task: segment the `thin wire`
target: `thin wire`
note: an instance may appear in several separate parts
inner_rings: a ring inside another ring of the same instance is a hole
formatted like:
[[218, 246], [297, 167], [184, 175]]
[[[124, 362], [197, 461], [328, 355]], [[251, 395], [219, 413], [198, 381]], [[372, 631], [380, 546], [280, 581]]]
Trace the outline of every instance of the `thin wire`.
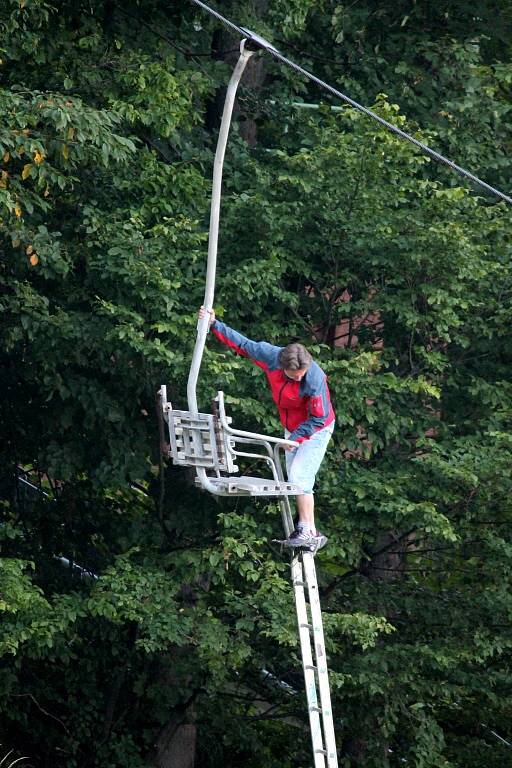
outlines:
[[[165, 34], [149, 23], [130, 13], [123, 8], [117, 7], [113, 11], [118, 12], [127, 17], [137, 21], [158, 37], [168, 43], [168, 45], [176, 50], [187, 58], [207, 57], [211, 58], [212, 54], [211, 51], [203, 52], [199, 52], [188, 50], [182, 47]], [[218, 52], [218, 55], [223, 55], [240, 52], [237, 46], [236, 48], [228, 49]]]
[[207, 5], [199, 0], [191, 0], [194, 2], [219, 20], [225, 25], [229, 27], [233, 30], [237, 32], [243, 37], [246, 37], [243, 29], [235, 24]]
[[[258, 37], [257, 41], [271, 56], [303, 75], [324, 89], [377, 122], [388, 130], [414, 145], [431, 158], [446, 165], [453, 170], [510, 205], [512, 205], [512, 198], [484, 181], [478, 177], [442, 155], [425, 144], [357, 102], [297, 64], [284, 56], [269, 43]], [[196, 4], [215, 17], [225, 25], [244, 37], [250, 36], [250, 32], [232, 22], [200, 0], [191, 0]]]

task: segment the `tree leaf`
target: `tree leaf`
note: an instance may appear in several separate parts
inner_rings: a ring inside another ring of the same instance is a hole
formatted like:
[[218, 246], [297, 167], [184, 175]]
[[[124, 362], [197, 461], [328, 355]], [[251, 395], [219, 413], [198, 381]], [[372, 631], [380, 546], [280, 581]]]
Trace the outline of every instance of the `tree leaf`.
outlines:
[[33, 163], [28, 163], [24, 165], [21, 176], [23, 180], [26, 180], [29, 176], [33, 167]]

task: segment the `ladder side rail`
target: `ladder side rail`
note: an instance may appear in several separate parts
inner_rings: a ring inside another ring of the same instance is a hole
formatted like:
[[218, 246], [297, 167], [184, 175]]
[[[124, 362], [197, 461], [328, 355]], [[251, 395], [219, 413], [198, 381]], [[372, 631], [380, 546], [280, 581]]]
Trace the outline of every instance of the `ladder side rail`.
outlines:
[[327, 768], [337, 768], [338, 764], [331, 699], [330, 692], [323, 625], [314, 558], [313, 553], [303, 552], [302, 557], [306, 585], [307, 585], [313, 632], [315, 654], [321, 706], [321, 713], [324, 736], [327, 753]]
[[[293, 517], [291, 505], [289, 498], [285, 495], [280, 501], [281, 517], [286, 538], [288, 538], [294, 529]], [[274, 445], [274, 460], [279, 482], [285, 482], [284, 474], [282, 464], [280, 453], [283, 447], [278, 444]]]
[[291, 562], [291, 573], [294, 592], [304, 677], [314, 763], [314, 768], [325, 768], [324, 746], [317, 689], [317, 683], [315, 673], [315, 666], [313, 661], [312, 640], [305, 596], [303, 566], [298, 555], [293, 555]]

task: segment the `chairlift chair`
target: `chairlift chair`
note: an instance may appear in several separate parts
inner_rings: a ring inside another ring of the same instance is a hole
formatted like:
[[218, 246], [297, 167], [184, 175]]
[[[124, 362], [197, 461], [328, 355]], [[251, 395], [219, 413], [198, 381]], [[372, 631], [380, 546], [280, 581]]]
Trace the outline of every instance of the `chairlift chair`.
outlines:
[[[159, 391], [163, 417], [168, 427], [170, 448], [168, 454], [176, 465], [195, 467], [197, 476], [196, 481], [202, 488], [215, 495], [226, 496], [270, 496], [285, 497], [302, 494], [303, 490], [299, 486], [286, 482], [283, 474], [280, 451], [287, 447], [297, 447], [298, 443], [283, 439], [235, 429], [230, 426], [231, 420], [225, 413], [223, 392], [218, 392], [215, 402], [215, 414], [199, 413], [196, 389], [209, 323], [208, 311], [212, 309], [215, 284], [223, 162], [237, 87], [248, 60], [266, 42], [247, 30], [248, 38], [243, 40], [240, 47], [240, 57], [231, 77], [227, 90], [214, 162], [205, 294], [203, 303], [207, 311], [197, 326], [197, 336], [187, 386], [188, 411], [175, 410], [167, 400], [166, 386], [162, 385]], [[240, 457], [251, 458], [265, 463], [270, 471], [271, 478], [239, 476], [236, 461]], [[256, 453], [240, 450], [238, 445], [252, 445]]]
[[[300, 486], [284, 481], [280, 452], [288, 446], [298, 445], [292, 441], [231, 428], [232, 418], [226, 415], [223, 392], [219, 391], [214, 401], [214, 413], [202, 413], [173, 409], [167, 398], [167, 387], [162, 385], [159, 394], [163, 417], [168, 429], [169, 441], [166, 451], [175, 465], [196, 467], [198, 474], [195, 482], [215, 495], [226, 496], [289, 496], [304, 493]], [[264, 463], [271, 474], [270, 478], [237, 475], [239, 468], [236, 462], [239, 457], [250, 458]], [[255, 446], [252, 452], [239, 449], [239, 445]]]

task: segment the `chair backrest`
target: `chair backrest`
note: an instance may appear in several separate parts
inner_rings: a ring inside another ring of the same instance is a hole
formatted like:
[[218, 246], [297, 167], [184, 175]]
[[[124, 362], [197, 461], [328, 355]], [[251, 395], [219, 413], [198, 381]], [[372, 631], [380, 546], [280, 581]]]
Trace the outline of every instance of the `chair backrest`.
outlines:
[[233, 438], [226, 434], [219, 421], [211, 414], [200, 413], [195, 417], [188, 411], [184, 411], [168, 409], [164, 417], [168, 425], [170, 440], [170, 453], [175, 464], [185, 466], [194, 466], [232, 474], [238, 472], [238, 468], [235, 464], [230, 450], [234, 444]]

